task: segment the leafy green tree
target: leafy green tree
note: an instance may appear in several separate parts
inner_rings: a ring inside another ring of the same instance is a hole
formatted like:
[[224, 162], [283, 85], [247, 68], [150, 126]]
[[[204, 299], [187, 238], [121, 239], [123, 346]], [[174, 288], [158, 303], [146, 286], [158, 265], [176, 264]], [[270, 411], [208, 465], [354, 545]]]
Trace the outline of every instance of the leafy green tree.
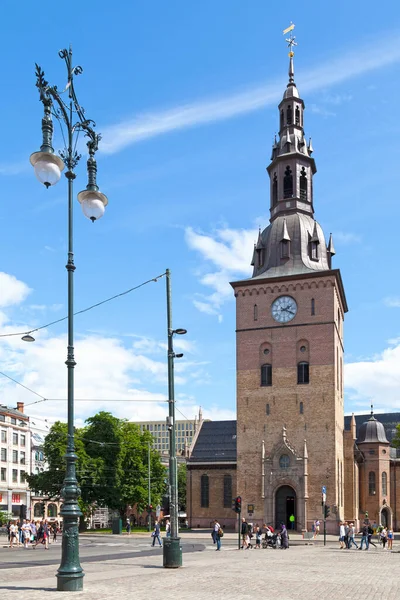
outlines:
[[397, 448], [399, 448], [400, 446], [400, 425], [399, 423], [396, 427], [396, 433], [393, 438], [392, 441], [392, 445]]

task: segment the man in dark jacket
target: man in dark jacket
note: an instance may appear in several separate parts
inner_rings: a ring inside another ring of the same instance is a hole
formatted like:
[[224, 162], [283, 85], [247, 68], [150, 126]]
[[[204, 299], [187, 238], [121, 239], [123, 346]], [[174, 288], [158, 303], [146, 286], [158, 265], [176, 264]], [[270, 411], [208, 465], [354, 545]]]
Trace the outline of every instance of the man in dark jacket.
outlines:
[[366, 549], [367, 551], [369, 546], [368, 541], [368, 525], [369, 524], [365, 523], [364, 524], [361, 531], [362, 536], [360, 545], [359, 550], [362, 550], [363, 548], [364, 542], [366, 546]]
[[242, 544], [241, 548], [243, 549], [243, 548], [246, 544], [246, 537], [248, 533], [248, 525], [245, 518], [243, 516], [242, 521], [241, 528]]

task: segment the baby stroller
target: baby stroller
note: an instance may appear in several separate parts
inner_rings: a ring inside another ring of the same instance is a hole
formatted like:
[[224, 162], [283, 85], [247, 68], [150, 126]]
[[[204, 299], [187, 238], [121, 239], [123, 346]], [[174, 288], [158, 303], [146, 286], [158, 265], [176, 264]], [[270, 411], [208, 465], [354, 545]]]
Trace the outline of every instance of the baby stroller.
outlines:
[[267, 527], [267, 528], [264, 539], [262, 542], [262, 547], [263, 549], [267, 549], [269, 547], [273, 549], [279, 548], [281, 545], [281, 538], [279, 533], [275, 533], [272, 527]]

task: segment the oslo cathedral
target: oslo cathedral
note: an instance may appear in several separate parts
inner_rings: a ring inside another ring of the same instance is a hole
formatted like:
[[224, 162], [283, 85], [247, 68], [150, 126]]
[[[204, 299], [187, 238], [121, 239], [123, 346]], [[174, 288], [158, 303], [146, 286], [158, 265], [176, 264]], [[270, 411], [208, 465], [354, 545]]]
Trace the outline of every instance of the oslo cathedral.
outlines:
[[400, 414], [368, 415], [363, 418], [344, 418], [343, 352], [343, 322], [348, 309], [340, 270], [333, 266], [334, 247], [331, 235], [327, 242], [321, 227], [314, 217], [313, 179], [316, 169], [311, 138], [307, 141], [304, 130], [304, 103], [295, 84], [293, 57], [294, 38], [289, 35], [289, 80], [279, 107], [279, 139], [275, 139], [268, 171], [270, 183], [270, 224], [259, 234], [252, 258], [253, 274], [251, 278], [232, 283], [236, 303], [237, 421], [203, 422], [192, 443], [188, 460], [187, 507], [189, 525], [194, 528], [209, 526], [214, 518], [227, 527], [234, 527], [237, 520], [232, 508], [232, 497], [242, 496], [242, 516], [256, 524], [285, 522], [289, 527], [289, 517], [294, 514], [297, 531], [311, 530], [313, 521], [322, 517], [322, 486], [326, 487], [326, 501], [332, 510], [327, 522], [327, 532], [337, 533], [339, 520], [351, 520], [359, 524], [366, 519], [397, 528], [397, 516], [400, 512], [400, 460], [390, 442], [400, 421]]

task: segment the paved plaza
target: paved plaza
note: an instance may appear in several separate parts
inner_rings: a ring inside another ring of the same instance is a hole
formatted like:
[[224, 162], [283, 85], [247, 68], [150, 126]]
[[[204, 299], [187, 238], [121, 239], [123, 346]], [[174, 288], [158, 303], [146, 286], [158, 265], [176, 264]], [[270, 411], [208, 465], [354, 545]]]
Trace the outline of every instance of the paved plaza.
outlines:
[[[143, 536], [129, 539], [113, 536], [103, 539], [82, 540], [82, 564], [85, 570], [84, 592], [72, 594], [77, 597], [83, 596], [89, 600], [116, 597], [121, 600], [134, 598], [138, 600], [162, 596], [164, 600], [193, 600], [272, 597], [281, 600], [307, 599], [328, 600], [382, 600], [396, 600], [400, 595], [399, 571], [400, 552], [372, 548], [368, 551], [340, 550], [332, 537], [325, 548], [321, 542], [307, 546], [297, 537], [288, 550], [254, 550], [237, 551], [235, 534], [225, 534], [221, 553], [216, 551], [208, 534], [191, 535], [186, 533], [182, 537], [185, 552], [183, 556], [184, 567], [171, 571], [162, 567], [162, 548], [150, 548], [149, 538]], [[60, 549], [54, 545], [50, 554], [41, 550], [1, 550], [0, 589], [5, 591], [7, 596], [25, 599], [58, 598], [61, 592], [55, 591], [56, 580], [54, 576], [57, 569]]]

